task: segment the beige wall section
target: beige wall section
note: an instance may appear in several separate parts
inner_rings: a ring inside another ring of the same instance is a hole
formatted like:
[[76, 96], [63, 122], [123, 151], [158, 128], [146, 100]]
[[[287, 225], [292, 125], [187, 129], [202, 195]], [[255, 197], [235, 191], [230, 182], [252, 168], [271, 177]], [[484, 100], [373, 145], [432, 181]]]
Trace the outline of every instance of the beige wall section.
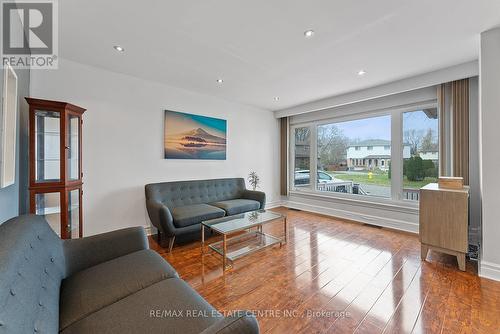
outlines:
[[[31, 93], [33, 97], [68, 101], [86, 108], [83, 130], [84, 207], [84, 234], [89, 235], [130, 226], [149, 225], [149, 219], [145, 210], [144, 185], [153, 182], [228, 177], [246, 177], [251, 170], [257, 171], [262, 181], [261, 190], [266, 191], [268, 203], [279, 200], [279, 122], [270, 111], [247, 106], [120, 74], [62, 59], [58, 71], [33, 71]], [[163, 160], [163, 118], [165, 109], [180, 111], [227, 119], [228, 133], [227, 161], [192, 160]]]
[[480, 275], [486, 277], [500, 280], [500, 161], [500, 151], [497, 146], [500, 140], [500, 27], [481, 33], [480, 65], [480, 118], [481, 174], [482, 209], [482, 251], [480, 265]]

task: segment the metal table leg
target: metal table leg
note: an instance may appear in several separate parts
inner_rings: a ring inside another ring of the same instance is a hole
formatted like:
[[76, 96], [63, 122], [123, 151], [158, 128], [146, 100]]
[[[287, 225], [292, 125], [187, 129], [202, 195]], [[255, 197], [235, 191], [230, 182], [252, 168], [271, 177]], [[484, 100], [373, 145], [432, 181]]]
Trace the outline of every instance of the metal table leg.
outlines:
[[227, 270], [226, 269], [226, 262], [227, 244], [227, 238], [226, 234], [223, 234], [223, 271]]
[[201, 225], [201, 247], [202, 253], [204, 253], [204, 249], [205, 239], [204, 231], [205, 229], [203, 225]]
[[284, 216], [284, 240], [286, 244], [288, 240], [288, 231], [287, 222], [287, 218], [288, 217]]

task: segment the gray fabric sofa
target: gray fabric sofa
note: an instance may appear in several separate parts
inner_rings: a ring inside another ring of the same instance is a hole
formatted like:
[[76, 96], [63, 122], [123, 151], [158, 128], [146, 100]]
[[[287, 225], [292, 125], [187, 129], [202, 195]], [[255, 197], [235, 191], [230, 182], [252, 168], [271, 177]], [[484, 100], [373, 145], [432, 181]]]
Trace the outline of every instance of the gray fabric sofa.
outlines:
[[186, 283], [179, 278], [175, 270], [157, 253], [149, 249], [143, 228], [130, 228], [75, 240], [60, 240], [42, 216], [26, 215], [14, 218], [0, 225], [0, 333], [77, 333], [184, 333], [259, 333], [258, 323], [252, 315], [245, 312], [236, 312], [225, 318], [220, 314]]
[[266, 200], [265, 192], [246, 190], [244, 178], [226, 178], [220, 179], [168, 182], [145, 185], [146, 205], [151, 222], [158, 230], [158, 238], [164, 233], [169, 239], [168, 251], [171, 251], [176, 236], [200, 231], [200, 223], [205, 220], [243, 213], [260, 209], [264, 209]]

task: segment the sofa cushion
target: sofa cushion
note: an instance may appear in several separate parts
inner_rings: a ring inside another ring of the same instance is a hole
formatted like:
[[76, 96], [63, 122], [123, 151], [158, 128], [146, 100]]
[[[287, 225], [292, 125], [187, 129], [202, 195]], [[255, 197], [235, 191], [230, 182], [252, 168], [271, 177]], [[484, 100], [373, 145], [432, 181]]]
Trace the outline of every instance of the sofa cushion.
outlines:
[[140, 290], [167, 278], [178, 277], [176, 271], [158, 254], [151, 250], [142, 250], [100, 264], [79, 272], [63, 280], [61, 288], [60, 309], [60, 328], [64, 329], [73, 323], [111, 304]]
[[203, 222], [202, 221], [211, 219], [218, 218], [225, 216], [225, 211], [219, 208], [206, 204], [193, 204], [195, 205], [190, 205], [173, 208], [172, 212], [173, 220], [174, 224], [178, 227], [184, 227], [199, 223]]
[[91, 314], [63, 330], [63, 334], [98, 333], [118, 333], [122, 334], [135, 333], [161, 333], [182, 334], [199, 333], [221, 319], [221, 315], [185, 282], [177, 278], [171, 278], [152, 285]]
[[61, 240], [48, 225], [42, 216], [24, 215], [12, 219], [0, 225], [0, 333], [33, 333], [37, 331], [41, 333], [57, 333], [59, 326], [59, 296], [61, 281], [65, 276], [65, 262]]
[[260, 204], [258, 201], [246, 199], [232, 199], [234, 200], [229, 200], [210, 203], [212, 205], [222, 209], [226, 212], [227, 215], [234, 215], [239, 214], [245, 212], [257, 210], [260, 208]]

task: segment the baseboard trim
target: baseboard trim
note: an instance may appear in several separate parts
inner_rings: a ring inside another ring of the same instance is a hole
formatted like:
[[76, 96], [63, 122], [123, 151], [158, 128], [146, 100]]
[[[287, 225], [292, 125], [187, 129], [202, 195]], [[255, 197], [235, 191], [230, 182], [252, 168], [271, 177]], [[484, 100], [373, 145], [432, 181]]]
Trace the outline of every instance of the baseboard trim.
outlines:
[[500, 265], [498, 264], [486, 261], [480, 261], [479, 274], [480, 277], [491, 279], [496, 281], [500, 281]]
[[311, 212], [339, 218], [361, 223], [364, 223], [388, 228], [418, 234], [419, 230], [418, 224], [411, 223], [404, 221], [385, 217], [381, 217], [370, 215], [354, 213], [349, 211], [302, 203], [293, 201], [288, 201], [282, 204], [287, 207]]
[[266, 203], [266, 204], [265, 208], [268, 209], [274, 208], [276, 207], [283, 206], [283, 202], [281, 201], [274, 201], [270, 202]]
[[[147, 236], [154, 235], [152, 234], [156, 234], [156, 229], [151, 226], [143, 226], [145, 230]], [[154, 229], [154, 233], [153, 231]]]

